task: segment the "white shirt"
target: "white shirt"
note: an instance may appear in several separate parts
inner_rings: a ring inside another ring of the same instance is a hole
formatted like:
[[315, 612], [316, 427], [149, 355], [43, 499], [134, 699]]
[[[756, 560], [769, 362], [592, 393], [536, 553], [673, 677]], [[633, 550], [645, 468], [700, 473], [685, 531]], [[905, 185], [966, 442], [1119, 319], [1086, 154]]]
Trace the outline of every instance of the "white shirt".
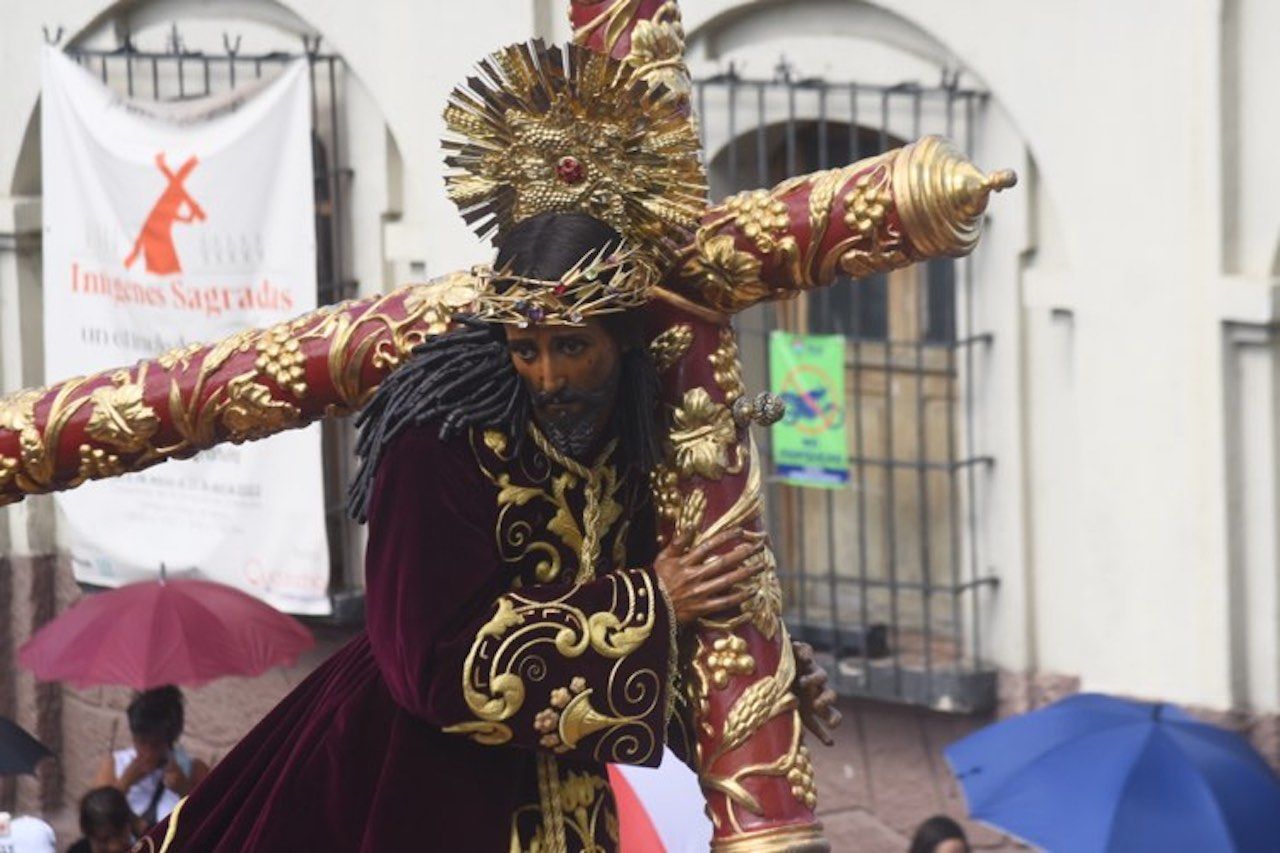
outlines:
[[0, 812], [0, 853], [56, 853], [56, 839], [52, 828], [42, 820], [29, 816], [11, 817], [8, 813]]
[[[126, 800], [134, 814], [141, 816], [147, 809], [155, 793], [157, 785], [161, 785], [165, 768], [161, 767], [142, 777], [126, 793]], [[168, 816], [180, 799], [179, 795], [166, 788], [161, 795], [157, 804], [156, 817], [157, 822]], [[119, 778], [137, 755], [133, 746], [113, 752], [115, 777]], [[180, 745], [175, 745], [173, 753], [178, 765], [188, 776], [191, 772], [191, 758]]]

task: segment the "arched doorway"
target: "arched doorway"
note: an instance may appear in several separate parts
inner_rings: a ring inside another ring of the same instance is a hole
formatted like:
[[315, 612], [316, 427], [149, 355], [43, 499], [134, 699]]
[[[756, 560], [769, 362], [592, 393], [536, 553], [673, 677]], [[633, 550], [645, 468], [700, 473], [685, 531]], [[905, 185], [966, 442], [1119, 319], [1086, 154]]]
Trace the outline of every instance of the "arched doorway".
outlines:
[[[1000, 671], [1021, 668], [1027, 622], [1020, 457], [1021, 268], [1027, 253], [1028, 201], [1023, 197], [993, 205], [985, 239], [972, 258], [940, 261], [803, 295], [790, 303], [754, 309], [736, 318], [748, 389], [769, 388], [769, 338], [775, 330], [837, 336], [844, 351], [844, 419], [850, 486], [839, 489], [798, 487], [780, 480], [764, 430], [758, 435], [770, 473], [766, 509], [785, 590], [784, 615], [793, 634], [814, 643], [836, 689], [845, 697], [895, 702], [847, 702], [848, 727], [820, 771], [828, 810], [823, 816], [834, 847], [866, 836], [842, 817], [866, 812], [904, 840], [927, 811], [960, 811], [939, 748], [994, 712]], [[794, 0], [735, 4], [690, 31], [690, 53], [697, 87], [694, 92], [716, 198], [819, 169], [840, 167], [930, 133], [947, 136], [974, 161], [987, 167], [1012, 165], [1026, 176], [1031, 155], [1006, 112], [939, 37], [892, 12], [865, 2]], [[862, 778], [866, 799], [830, 784], [842, 771]], [[909, 814], [893, 805], [907, 788], [921, 794]]]

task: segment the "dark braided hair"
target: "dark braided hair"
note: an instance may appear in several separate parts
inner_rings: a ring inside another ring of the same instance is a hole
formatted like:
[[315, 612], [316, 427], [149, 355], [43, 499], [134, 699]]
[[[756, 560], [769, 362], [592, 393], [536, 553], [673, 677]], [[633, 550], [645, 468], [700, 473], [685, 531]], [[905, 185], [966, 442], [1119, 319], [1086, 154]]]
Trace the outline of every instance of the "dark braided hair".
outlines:
[[[520, 449], [531, 412], [528, 392], [513, 367], [502, 326], [463, 317], [463, 328], [429, 340], [416, 348], [407, 363], [386, 379], [356, 418], [359, 435], [355, 450], [362, 463], [348, 493], [348, 511], [356, 521], [365, 522], [374, 479], [383, 450], [407, 427], [438, 421], [440, 438], [445, 441], [473, 427], [502, 429]], [[662, 458], [656, 418], [661, 385], [645, 342], [638, 310], [601, 315], [600, 322], [622, 348], [618, 397], [613, 418], [623, 462], [645, 474]], [[583, 213], [544, 213], [521, 222], [504, 238], [494, 266], [530, 278], [556, 279], [576, 264], [586, 253], [620, 245], [621, 237], [613, 228]]]

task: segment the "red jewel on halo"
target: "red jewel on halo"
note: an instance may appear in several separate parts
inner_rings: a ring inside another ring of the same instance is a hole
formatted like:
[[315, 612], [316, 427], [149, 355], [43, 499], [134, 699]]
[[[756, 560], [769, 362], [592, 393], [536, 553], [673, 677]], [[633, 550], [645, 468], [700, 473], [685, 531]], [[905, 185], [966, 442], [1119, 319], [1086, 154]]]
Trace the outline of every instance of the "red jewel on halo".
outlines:
[[581, 183], [585, 178], [585, 166], [575, 157], [567, 155], [560, 158], [556, 166], [557, 177], [563, 182], [571, 185]]
[[555, 296], [560, 296], [564, 295], [567, 291], [567, 285], [563, 283], [559, 283], [553, 287], [552, 291]]

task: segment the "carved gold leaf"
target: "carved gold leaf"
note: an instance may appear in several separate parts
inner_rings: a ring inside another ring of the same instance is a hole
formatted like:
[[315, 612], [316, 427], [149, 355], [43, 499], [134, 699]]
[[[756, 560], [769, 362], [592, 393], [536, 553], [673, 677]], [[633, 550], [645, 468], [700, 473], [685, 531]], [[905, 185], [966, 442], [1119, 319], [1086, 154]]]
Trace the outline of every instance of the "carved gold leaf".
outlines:
[[[683, 477], [698, 476], [713, 480], [721, 478], [727, 471], [732, 472], [729, 454], [736, 441], [736, 426], [729, 408], [713, 400], [704, 388], [698, 387], [686, 391], [680, 404], [673, 413], [673, 428], [670, 433], [670, 439], [675, 452], [677, 469]], [[741, 459], [735, 463], [740, 471]]]
[[166, 370], [171, 370], [180, 364], [184, 370], [188, 367], [192, 357], [206, 346], [197, 342], [171, 349], [163, 353], [156, 358], [157, 363]]
[[91, 394], [93, 408], [86, 426], [86, 432], [92, 437], [127, 453], [143, 451], [159, 427], [159, 418], [155, 410], [143, 402], [144, 389], [141, 384], [127, 382], [122, 384], [96, 388]]
[[746, 583], [745, 587], [751, 591], [751, 595], [741, 606], [742, 611], [757, 630], [768, 639], [773, 640], [778, 631], [782, 601], [782, 593], [776, 572], [776, 561], [771, 550], [766, 548], [761, 558], [766, 561], [766, 568]]
[[258, 330], [248, 329], [236, 333], [221, 340], [207, 353], [200, 365], [201, 376], [208, 376], [217, 370], [232, 355], [237, 352], [247, 352], [260, 333]]
[[479, 294], [475, 278], [468, 273], [456, 272], [422, 285], [413, 286], [405, 299], [405, 310], [408, 317], [420, 320], [426, 327], [425, 336], [435, 336], [447, 331], [455, 314], [464, 312], [472, 306]]
[[672, 0], [667, 0], [651, 18], [636, 22], [631, 34], [631, 49], [626, 61], [637, 67], [637, 75], [653, 86], [662, 85], [675, 98], [687, 98], [691, 88], [691, 83], [683, 59], [685, 44], [685, 36], [678, 4]]
[[708, 304], [723, 311], [734, 311], [762, 300], [769, 295], [770, 289], [760, 281], [761, 261], [749, 252], [738, 250], [731, 234], [712, 234], [709, 229], [699, 229], [696, 241], [696, 253], [684, 264], [682, 276], [692, 281]]
[[252, 374], [232, 379], [228, 385], [228, 399], [226, 407], [222, 411], [222, 421], [230, 432], [234, 440], [249, 440], [272, 434], [295, 424], [300, 416], [299, 410], [290, 403], [273, 399], [268, 386], [252, 381]]
[[31, 426], [34, 421], [34, 405], [44, 394], [45, 390], [24, 389], [0, 398], [0, 428], [19, 432]]

